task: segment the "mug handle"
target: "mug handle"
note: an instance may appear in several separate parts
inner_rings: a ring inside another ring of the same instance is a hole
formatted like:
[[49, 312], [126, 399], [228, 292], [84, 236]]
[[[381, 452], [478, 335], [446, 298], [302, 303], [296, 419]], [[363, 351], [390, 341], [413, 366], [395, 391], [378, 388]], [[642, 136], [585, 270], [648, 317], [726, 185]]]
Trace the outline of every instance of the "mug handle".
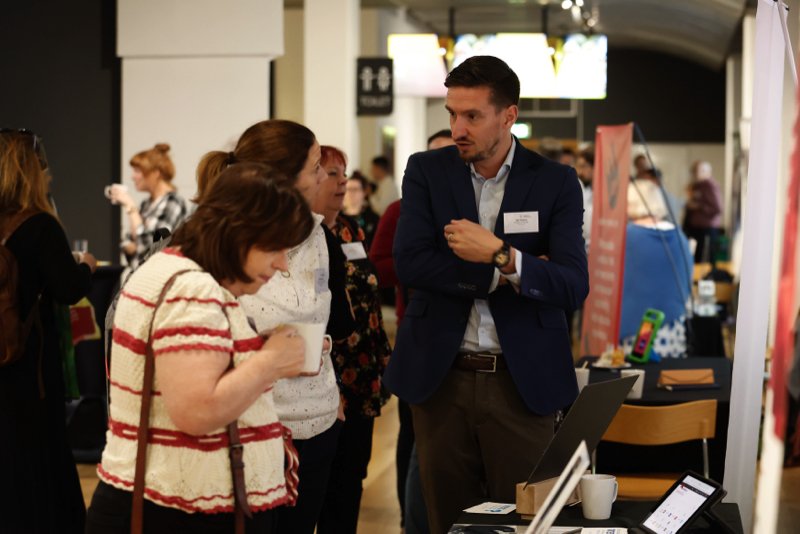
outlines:
[[616, 479], [614, 481], [615, 488], [614, 489], [614, 494], [612, 500], [612, 502], [615, 502], [617, 500], [618, 490], [618, 483]]
[[331, 336], [327, 334], [323, 335], [323, 339], [328, 341], [328, 347], [329, 347], [326, 351], [323, 347], [322, 356], [326, 356], [330, 355], [332, 349], [333, 343]]

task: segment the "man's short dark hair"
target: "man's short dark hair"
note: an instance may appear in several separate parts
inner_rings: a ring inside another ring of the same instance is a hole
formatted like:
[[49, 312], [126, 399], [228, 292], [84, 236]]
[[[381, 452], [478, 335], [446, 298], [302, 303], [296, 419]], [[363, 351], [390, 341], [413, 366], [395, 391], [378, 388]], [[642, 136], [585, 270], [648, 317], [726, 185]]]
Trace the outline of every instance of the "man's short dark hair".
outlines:
[[427, 146], [436, 139], [440, 138], [444, 138], [451, 139], [452, 137], [452, 133], [450, 129], [443, 129], [438, 131], [430, 136], [427, 140]]
[[502, 60], [493, 56], [474, 56], [467, 59], [448, 74], [444, 83], [445, 87], [487, 87], [491, 90], [490, 101], [497, 109], [519, 104], [520, 83], [519, 79], [512, 69]]
[[387, 172], [391, 171], [390, 170], [390, 166], [388, 158], [384, 156], [377, 156], [372, 159], [371, 163]]

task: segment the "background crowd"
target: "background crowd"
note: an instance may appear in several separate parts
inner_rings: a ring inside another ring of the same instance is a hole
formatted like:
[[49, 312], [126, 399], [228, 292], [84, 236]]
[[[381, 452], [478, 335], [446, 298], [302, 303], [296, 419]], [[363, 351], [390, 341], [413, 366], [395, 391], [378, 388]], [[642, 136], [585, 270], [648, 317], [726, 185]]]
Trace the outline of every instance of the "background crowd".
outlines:
[[[74, 303], [88, 292], [97, 261], [87, 250], [73, 253], [48, 195], [49, 176], [42, 139], [32, 132], [5, 129], [0, 135], [0, 205], [3, 245], [14, 255], [19, 277], [14, 288], [19, 317], [36, 319], [13, 358], [0, 366], [0, 424], [10, 438], [1, 440], [3, 522], [13, 532], [129, 532], [138, 485], [144, 496], [143, 520], [147, 532], [203, 528], [205, 532], [229, 532], [244, 499], [248, 504], [247, 532], [356, 532], [362, 488], [371, 454], [374, 421], [390, 396], [382, 380], [392, 350], [383, 323], [383, 304], [395, 304], [399, 324], [413, 290], [399, 283], [391, 250], [402, 207], [388, 157], [374, 157], [369, 178], [357, 170], [348, 173], [348, 156], [336, 147], [321, 145], [309, 128], [289, 121], [268, 120], [245, 129], [232, 151], [212, 150], [199, 162], [197, 195], [190, 204], [171, 184], [175, 171], [167, 144], [159, 143], [130, 158], [132, 183], [146, 197], [138, 206], [129, 191], [118, 183], [107, 188], [105, 196], [125, 214], [127, 233], [120, 250], [128, 266], [114, 313], [108, 442], [98, 471], [100, 481], [87, 516], [65, 431], [63, 370], [53, 308]], [[722, 210], [720, 190], [706, 161], [693, 163], [684, 199], [667, 193], [661, 185], [661, 174], [644, 154], [632, 161], [620, 343], [629, 348], [645, 309], [658, 306], [667, 316], [653, 348], [658, 357], [685, 357], [693, 262], [714, 260]], [[429, 531], [409, 406], [401, 400], [397, 459], [397, 491], [407, 533]], [[592, 188], [595, 158], [590, 146], [577, 151], [562, 148], [544, 155], [574, 169], [583, 198], [583, 237], [586, 251], [591, 254]], [[305, 344], [291, 323], [323, 323], [332, 341], [325, 343], [316, 373], [301, 371]], [[240, 487], [227, 451], [240, 438], [246, 470]], [[429, 151], [452, 145], [455, 135], [447, 129], [430, 136]], [[142, 402], [147, 381], [152, 382], [152, 406]], [[147, 419], [150, 433], [137, 435]], [[146, 466], [136, 466], [144, 449]]]

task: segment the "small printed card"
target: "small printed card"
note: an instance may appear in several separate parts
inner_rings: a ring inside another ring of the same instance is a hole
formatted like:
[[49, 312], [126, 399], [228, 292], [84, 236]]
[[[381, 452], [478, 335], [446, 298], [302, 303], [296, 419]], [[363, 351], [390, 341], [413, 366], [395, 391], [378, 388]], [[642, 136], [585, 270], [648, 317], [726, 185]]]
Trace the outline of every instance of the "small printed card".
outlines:
[[516, 504], [490, 502], [486, 502], [463, 510], [468, 513], [487, 514], [503, 515], [512, 512], [516, 509]]

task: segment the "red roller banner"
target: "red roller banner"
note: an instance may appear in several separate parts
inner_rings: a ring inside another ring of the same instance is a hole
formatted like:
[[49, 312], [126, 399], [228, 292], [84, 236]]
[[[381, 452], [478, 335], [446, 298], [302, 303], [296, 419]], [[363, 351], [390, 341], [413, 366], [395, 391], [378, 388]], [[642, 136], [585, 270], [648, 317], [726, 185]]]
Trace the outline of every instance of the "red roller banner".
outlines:
[[800, 116], [799, 114], [794, 126], [795, 144], [791, 159], [790, 180], [786, 209], [777, 308], [775, 341], [772, 359], [770, 385], [773, 391], [773, 415], [775, 419], [775, 435], [783, 440], [786, 427], [787, 409], [786, 383], [791, 364], [794, 341], [793, 327], [797, 311], [795, 300], [798, 215], [798, 209], [800, 202]]
[[598, 126], [596, 134], [594, 175], [592, 183], [593, 193], [593, 213], [591, 227], [591, 238], [588, 261], [590, 292], [584, 306], [581, 339], [581, 355], [599, 355], [610, 345], [616, 346], [619, 338], [622, 287], [627, 216], [627, 191], [630, 173], [633, 123], [623, 125], [611, 126]]

